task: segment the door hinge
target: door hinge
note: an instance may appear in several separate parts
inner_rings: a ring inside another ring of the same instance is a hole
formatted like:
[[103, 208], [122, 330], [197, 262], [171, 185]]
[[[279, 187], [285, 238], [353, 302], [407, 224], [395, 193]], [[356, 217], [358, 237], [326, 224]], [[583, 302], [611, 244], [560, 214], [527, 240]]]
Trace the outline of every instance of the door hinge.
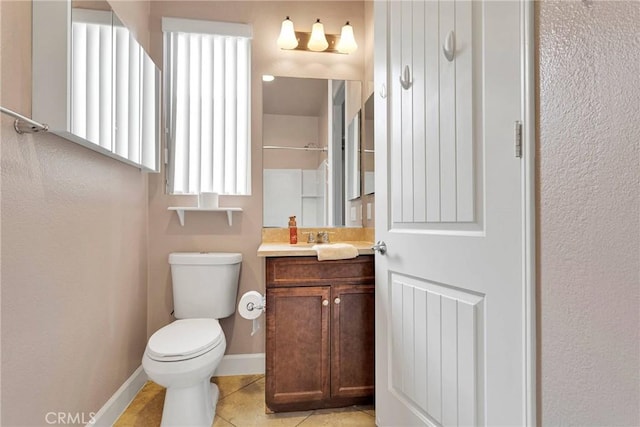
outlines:
[[520, 121], [516, 121], [515, 124], [515, 157], [520, 158], [522, 158], [522, 124]]

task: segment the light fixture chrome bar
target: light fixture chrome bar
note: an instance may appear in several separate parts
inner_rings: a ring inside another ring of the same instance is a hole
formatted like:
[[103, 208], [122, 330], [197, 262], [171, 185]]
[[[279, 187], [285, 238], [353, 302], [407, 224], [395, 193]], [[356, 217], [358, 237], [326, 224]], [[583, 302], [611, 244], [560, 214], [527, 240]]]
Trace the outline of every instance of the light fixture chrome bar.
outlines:
[[14, 125], [14, 129], [18, 134], [29, 133], [44, 132], [48, 131], [48, 125], [39, 123], [9, 109], [0, 106], [0, 112], [6, 114], [15, 118]]
[[312, 151], [318, 151], [323, 152], [327, 151], [327, 148], [319, 147], [299, 147], [281, 146], [267, 145], [262, 147], [264, 148], [262, 149], [278, 149], [291, 150]]

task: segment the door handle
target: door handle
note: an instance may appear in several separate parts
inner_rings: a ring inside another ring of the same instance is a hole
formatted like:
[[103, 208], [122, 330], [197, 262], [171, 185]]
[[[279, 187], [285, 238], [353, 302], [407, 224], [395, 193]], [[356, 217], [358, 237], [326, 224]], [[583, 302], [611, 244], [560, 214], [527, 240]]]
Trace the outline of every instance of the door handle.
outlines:
[[335, 305], [340, 304], [341, 300], [339, 297], [336, 297], [334, 300], [334, 303], [337, 304]]
[[383, 241], [378, 241], [371, 249], [376, 252], [379, 252], [381, 256], [382, 255], [386, 255], [385, 254], [387, 251], [387, 247], [385, 242]]
[[324, 306], [328, 306], [329, 305], [329, 301], [326, 299], [325, 298], [322, 302], [323, 307]]

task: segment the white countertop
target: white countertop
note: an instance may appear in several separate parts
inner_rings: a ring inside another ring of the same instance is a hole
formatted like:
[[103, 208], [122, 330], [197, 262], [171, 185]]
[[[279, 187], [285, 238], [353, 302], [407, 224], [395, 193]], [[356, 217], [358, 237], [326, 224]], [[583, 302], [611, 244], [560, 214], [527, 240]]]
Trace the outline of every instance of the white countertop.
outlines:
[[[311, 248], [318, 243], [302, 243], [294, 244], [274, 242], [272, 243], [262, 243], [259, 247], [257, 253], [258, 257], [300, 256], [317, 256], [317, 252]], [[358, 249], [359, 255], [371, 255], [375, 253], [371, 248], [374, 243], [362, 241], [346, 241], [342, 242], [331, 242], [334, 243], [346, 243], [354, 245]]]

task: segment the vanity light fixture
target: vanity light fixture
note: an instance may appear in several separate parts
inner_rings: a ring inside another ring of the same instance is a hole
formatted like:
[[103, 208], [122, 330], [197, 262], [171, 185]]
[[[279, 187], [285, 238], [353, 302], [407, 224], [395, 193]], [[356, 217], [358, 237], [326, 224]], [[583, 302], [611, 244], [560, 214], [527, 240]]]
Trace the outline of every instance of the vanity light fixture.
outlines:
[[318, 18], [313, 25], [311, 33], [295, 31], [293, 23], [288, 16], [282, 23], [280, 34], [277, 41], [278, 48], [286, 50], [301, 50], [317, 52], [337, 53], [348, 54], [357, 50], [357, 44], [354, 36], [353, 29], [348, 20], [342, 28], [341, 35], [333, 34], [325, 34], [323, 25]]
[[277, 41], [278, 47], [281, 49], [288, 49], [286, 50], [295, 49], [298, 45], [298, 41], [294, 29], [293, 23], [287, 15], [286, 18], [282, 23], [281, 27], [281, 31]]
[[317, 19], [316, 23], [313, 24], [312, 29], [311, 36], [307, 44], [307, 48], [312, 51], [317, 52], [325, 51], [329, 46], [329, 44], [326, 38], [323, 25], [320, 21], [320, 19]]
[[262, 75], [262, 81], [265, 82], [271, 82], [275, 80], [275, 77], [272, 75], [271, 75], [266, 74]]
[[338, 52], [348, 54], [354, 52], [358, 47], [354, 36], [353, 29], [348, 20], [345, 25], [342, 27], [340, 39], [338, 43], [337, 48]]

